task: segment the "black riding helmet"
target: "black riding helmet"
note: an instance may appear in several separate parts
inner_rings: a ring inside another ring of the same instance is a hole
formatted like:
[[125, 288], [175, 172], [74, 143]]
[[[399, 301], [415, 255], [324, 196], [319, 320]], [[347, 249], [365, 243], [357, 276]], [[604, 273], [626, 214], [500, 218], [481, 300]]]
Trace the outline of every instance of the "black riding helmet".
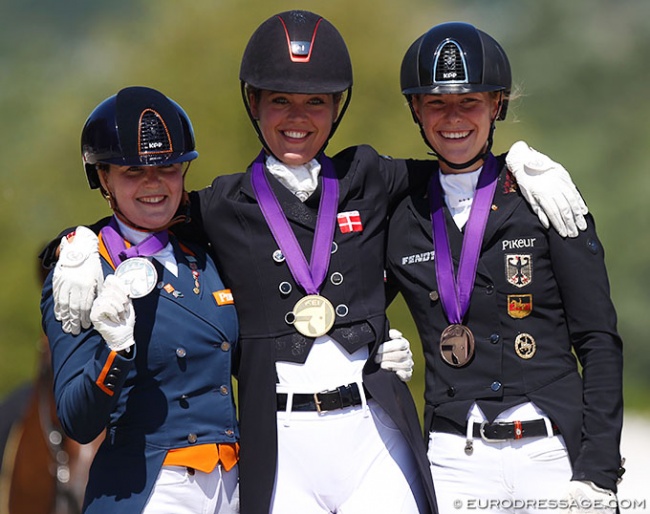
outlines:
[[308, 11], [292, 10], [275, 15], [263, 22], [252, 35], [243, 54], [240, 70], [241, 91], [248, 114], [265, 148], [270, 152], [263, 138], [257, 122], [251, 114], [248, 95], [249, 88], [284, 93], [309, 94], [328, 94], [347, 93], [344, 103], [328, 137], [328, 142], [338, 126], [351, 100], [352, 76], [352, 65], [346, 45], [338, 30], [328, 21], [319, 15]]
[[147, 87], [127, 87], [100, 103], [89, 116], [82, 130], [81, 141], [81, 152], [88, 181], [91, 189], [101, 188], [96, 165], [102, 163], [123, 166], [155, 166], [179, 163], [194, 160], [197, 156], [193, 129], [188, 116], [178, 104], [158, 91]]
[[474, 92], [501, 92], [500, 107], [496, 119], [492, 123], [486, 151], [480, 154], [470, 161], [462, 164], [448, 162], [428, 142], [420, 125], [421, 132], [425, 142], [439, 158], [453, 168], [462, 169], [485, 157], [491, 149], [496, 120], [503, 120], [506, 116], [512, 80], [510, 65], [506, 54], [500, 44], [489, 35], [470, 24], [459, 22], [450, 22], [437, 25], [432, 28], [413, 43], [406, 53], [401, 66], [401, 89], [409, 104], [415, 122], [419, 124], [412, 107], [412, 94], [462, 94]]

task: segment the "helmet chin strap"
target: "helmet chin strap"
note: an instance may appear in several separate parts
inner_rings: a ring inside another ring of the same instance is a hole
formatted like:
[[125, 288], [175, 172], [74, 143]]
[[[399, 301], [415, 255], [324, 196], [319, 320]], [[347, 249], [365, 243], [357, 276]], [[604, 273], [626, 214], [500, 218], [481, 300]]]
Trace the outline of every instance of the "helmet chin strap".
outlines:
[[486, 158], [489, 154], [493, 145], [493, 135], [496, 127], [494, 119], [491, 124], [490, 131], [488, 136], [487, 143], [483, 151], [479, 152], [475, 157], [463, 163], [455, 163], [448, 160], [438, 152], [428, 140], [421, 125], [420, 126], [420, 131], [423, 138], [428, 147], [433, 151], [428, 154], [434, 156], [451, 168], [455, 170], [463, 170], [471, 166], [477, 162]]
[[[279, 162], [283, 162], [269, 147], [264, 138], [257, 119], [253, 115], [250, 106], [246, 89], [246, 84], [242, 81], [240, 84], [240, 88], [245, 108], [249, 117], [261, 143], [266, 152], [276, 158]], [[314, 158], [318, 158], [325, 150], [330, 140], [333, 136], [339, 125], [351, 101], [352, 87], [348, 88], [344, 104], [332, 126], [329, 134], [324, 144], [315, 154]]]
[[[128, 226], [139, 231], [152, 233], [164, 231], [176, 224], [189, 222], [190, 218], [190, 209], [189, 196], [183, 185], [183, 190], [182, 197], [174, 217], [165, 225], [152, 229], [143, 227], [131, 221], [121, 210], [118, 205], [116, 196], [110, 190], [106, 189], [102, 186], [100, 180], [100, 192], [109, 205], [109, 207], [120, 220]], [[189, 160], [183, 173], [183, 181], [191, 164]]]
[[139, 231], [152, 233], [165, 231], [172, 226], [180, 223], [184, 223], [188, 222], [190, 218], [189, 211], [189, 197], [187, 191], [183, 190], [182, 199], [174, 217], [166, 224], [162, 226], [154, 228], [145, 228], [131, 221], [120, 209], [117, 203], [116, 197], [109, 191], [102, 191], [102, 195], [108, 202], [111, 209], [118, 218], [125, 224], [130, 227]]
[[433, 151], [428, 153], [439, 159], [452, 169], [457, 170], [463, 170], [471, 166], [477, 162], [486, 158], [492, 149], [494, 132], [496, 129], [496, 122], [503, 107], [503, 93], [500, 92], [498, 107], [495, 115], [492, 119], [490, 129], [485, 148], [473, 158], [463, 163], [455, 163], [448, 160], [435, 149], [426, 136], [424, 129], [417, 116], [412, 103], [412, 96], [407, 97], [412, 116], [414, 120], [419, 126], [421, 136], [428, 147]]

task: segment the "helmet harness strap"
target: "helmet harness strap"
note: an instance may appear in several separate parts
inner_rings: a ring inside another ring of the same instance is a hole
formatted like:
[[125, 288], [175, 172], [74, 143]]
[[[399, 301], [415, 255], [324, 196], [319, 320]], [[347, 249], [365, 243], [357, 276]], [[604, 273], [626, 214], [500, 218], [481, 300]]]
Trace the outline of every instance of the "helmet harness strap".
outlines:
[[434, 156], [452, 169], [457, 170], [463, 170], [471, 166], [477, 162], [484, 159], [488, 156], [492, 149], [494, 132], [496, 129], [496, 121], [498, 118], [503, 105], [503, 92], [499, 91], [500, 96], [499, 97], [498, 108], [495, 115], [492, 119], [490, 129], [485, 148], [473, 158], [463, 163], [454, 163], [448, 160], [435, 149], [426, 136], [425, 131], [422, 125], [416, 115], [412, 105], [412, 94], [408, 99], [409, 106], [414, 120], [419, 126], [421, 136], [426, 144], [432, 151], [427, 154]]
[[[281, 162], [283, 161], [276, 155], [272, 151], [266, 142], [264, 138], [257, 118], [254, 117], [251, 110], [247, 86], [243, 81], [240, 81], [240, 88], [245, 108], [259, 139], [267, 153], [271, 155]], [[320, 156], [325, 150], [330, 140], [333, 136], [350, 104], [352, 93], [352, 87], [349, 87], [346, 92], [344, 103], [339, 112], [336, 119], [333, 124], [329, 134], [324, 144], [317, 152], [315, 157]], [[326, 93], [329, 94], [336, 94], [334, 93]]]
[[[189, 196], [184, 187], [179, 206], [174, 217], [169, 222], [162, 226], [151, 229], [143, 227], [131, 221], [120, 209], [115, 195], [110, 190], [106, 189], [101, 184], [100, 189], [102, 196], [108, 203], [109, 207], [120, 220], [128, 226], [137, 230], [151, 233], [164, 231], [175, 225], [182, 223], [187, 223], [191, 220], [190, 213], [190, 209]], [[183, 180], [192, 162], [186, 161], [187, 166], [183, 172]], [[104, 170], [97, 169], [98, 173], [107, 172]]]

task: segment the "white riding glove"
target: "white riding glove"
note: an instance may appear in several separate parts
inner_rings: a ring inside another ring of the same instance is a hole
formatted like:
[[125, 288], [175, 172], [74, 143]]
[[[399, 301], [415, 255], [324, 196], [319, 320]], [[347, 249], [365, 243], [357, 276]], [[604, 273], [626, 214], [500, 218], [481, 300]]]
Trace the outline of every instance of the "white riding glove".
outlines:
[[379, 346], [377, 354], [375, 357], [375, 362], [380, 364], [381, 368], [386, 370], [395, 372], [400, 379], [404, 382], [408, 382], [412, 378], [414, 364], [409, 341], [403, 337], [401, 332], [395, 329], [390, 329], [389, 334], [390, 340], [383, 343]]
[[103, 281], [103, 274], [98, 249], [98, 239], [94, 232], [80, 225], [76, 230], [72, 241], [68, 241], [67, 237], [62, 238], [60, 246], [60, 254], [53, 273], [53, 289], [54, 313], [57, 320], [61, 321], [64, 332], [75, 334], [79, 334], [81, 328], [89, 328], [91, 324], [89, 314], [94, 299]]
[[615, 514], [617, 505], [617, 499], [614, 492], [601, 488], [590, 481], [571, 481], [569, 487], [568, 491], [564, 499], [568, 501], [568, 509], [566, 512], [572, 514]]
[[135, 345], [134, 336], [135, 314], [131, 298], [128, 295], [127, 288], [115, 275], [111, 274], [106, 277], [101, 291], [93, 303], [90, 313], [90, 318], [94, 327], [100, 334], [110, 349], [116, 351], [121, 351]]
[[545, 155], [535, 150], [522, 141], [518, 141], [511, 146], [506, 158], [506, 164], [518, 183], [523, 195], [539, 218], [544, 227], [549, 228], [549, 221], [561, 236], [577, 237], [580, 230], [585, 230], [587, 226], [584, 216], [588, 211], [586, 204], [577, 189], [566, 169], [560, 164], [555, 162]]

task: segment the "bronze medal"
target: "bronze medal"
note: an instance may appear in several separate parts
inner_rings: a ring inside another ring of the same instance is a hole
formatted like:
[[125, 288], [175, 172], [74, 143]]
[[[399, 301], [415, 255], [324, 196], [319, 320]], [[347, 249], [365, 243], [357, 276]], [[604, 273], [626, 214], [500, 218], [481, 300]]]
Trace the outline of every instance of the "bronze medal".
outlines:
[[295, 305], [293, 309], [293, 324], [297, 331], [308, 337], [319, 337], [324, 335], [332, 328], [335, 318], [335, 312], [333, 306], [325, 297], [318, 295], [307, 295], [300, 299]]
[[514, 345], [516, 354], [521, 358], [527, 360], [533, 357], [536, 352], [536, 343], [534, 338], [530, 334], [524, 333], [520, 333], [515, 340], [515, 345]]
[[474, 336], [467, 326], [459, 324], [452, 324], [442, 332], [440, 340], [440, 353], [443, 360], [448, 364], [454, 367], [461, 367], [466, 365], [472, 358], [474, 354]]

